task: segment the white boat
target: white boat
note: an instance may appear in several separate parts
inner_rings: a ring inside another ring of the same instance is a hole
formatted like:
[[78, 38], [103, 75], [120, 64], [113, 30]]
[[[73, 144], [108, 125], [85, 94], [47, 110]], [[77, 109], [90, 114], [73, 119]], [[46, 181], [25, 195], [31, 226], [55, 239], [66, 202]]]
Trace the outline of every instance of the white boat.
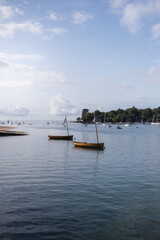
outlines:
[[127, 123], [123, 125], [127, 127], [130, 126], [132, 125], [128, 123]]
[[151, 125], [160, 125], [160, 123], [158, 122], [154, 123], [156, 122], [151, 122]]

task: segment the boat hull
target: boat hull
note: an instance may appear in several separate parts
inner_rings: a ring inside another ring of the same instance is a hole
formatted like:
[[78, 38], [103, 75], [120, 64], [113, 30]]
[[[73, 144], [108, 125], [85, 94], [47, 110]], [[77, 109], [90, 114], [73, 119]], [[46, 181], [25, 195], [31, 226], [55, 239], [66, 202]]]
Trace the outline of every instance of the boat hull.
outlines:
[[93, 143], [79, 142], [72, 142], [72, 143], [75, 147], [90, 148], [99, 149], [104, 150], [104, 143]]
[[49, 139], [54, 140], [73, 140], [73, 135], [65, 136], [54, 136], [48, 135]]
[[5, 131], [1, 130], [0, 132], [0, 136], [17, 136], [28, 135], [28, 134], [24, 132], [10, 131]]

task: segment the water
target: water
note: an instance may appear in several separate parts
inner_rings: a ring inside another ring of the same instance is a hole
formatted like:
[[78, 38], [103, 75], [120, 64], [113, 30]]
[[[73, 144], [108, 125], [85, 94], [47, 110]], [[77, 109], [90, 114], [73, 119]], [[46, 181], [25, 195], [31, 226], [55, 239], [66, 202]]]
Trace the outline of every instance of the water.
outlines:
[[[26, 124], [19, 129], [26, 131], [31, 135], [26, 136], [0, 137], [0, 240], [28, 240], [51, 239], [62, 240], [83, 239], [104, 240], [131, 239], [160, 240], [160, 140], [160, 126], [144, 125], [125, 127], [121, 130], [117, 130], [114, 125], [111, 129], [98, 124], [98, 128], [100, 141], [105, 143], [105, 151], [100, 151], [94, 150], [78, 149], [72, 146], [71, 142], [48, 140], [47, 135], [66, 134], [66, 129], [62, 125], [39, 123], [30, 126]], [[95, 141], [96, 137], [94, 125], [85, 126], [80, 124], [69, 124], [70, 133], [73, 134], [77, 141]]]

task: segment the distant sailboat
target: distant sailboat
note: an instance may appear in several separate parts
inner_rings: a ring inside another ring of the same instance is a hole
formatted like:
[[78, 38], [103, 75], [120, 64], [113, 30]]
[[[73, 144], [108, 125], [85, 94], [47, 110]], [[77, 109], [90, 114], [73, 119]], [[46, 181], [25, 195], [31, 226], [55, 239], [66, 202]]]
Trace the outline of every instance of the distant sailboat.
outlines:
[[108, 125], [106, 123], [105, 116], [105, 112], [104, 114], [104, 121], [103, 126], [104, 126]]
[[73, 135], [69, 135], [69, 131], [68, 126], [67, 117], [65, 116], [64, 124], [65, 123], [66, 123], [67, 129], [67, 135], [59, 135], [61, 136], [57, 135], [59, 136], [48, 135], [49, 139], [54, 140], [73, 140]]

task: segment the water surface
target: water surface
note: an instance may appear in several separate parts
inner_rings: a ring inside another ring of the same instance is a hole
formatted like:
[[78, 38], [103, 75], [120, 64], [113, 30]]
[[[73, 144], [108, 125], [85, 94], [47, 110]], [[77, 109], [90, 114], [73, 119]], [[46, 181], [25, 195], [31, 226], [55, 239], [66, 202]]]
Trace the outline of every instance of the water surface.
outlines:
[[[160, 239], [160, 193], [159, 189], [160, 183], [160, 126], [148, 125], [133, 125], [129, 127], [122, 126], [122, 130], [117, 130], [114, 124], [111, 129], [98, 124], [99, 140], [105, 143], [105, 151], [100, 151], [94, 150], [78, 149], [72, 146], [71, 142], [48, 140], [48, 134], [66, 134], [66, 129], [61, 125], [50, 123], [48, 126], [45, 122], [30, 125], [26, 124], [20, 127], [20, 129], [28, 132], [29, 136], [22, 136], [0, 137], [0, 240], [54, 239], [58, 240], [67, 239], [94, 239], [98, 240], [109, 239], [137, 239], [156, 240]], [[81, 124], [73, 124], [69, 124], [70, 133], [73, 134], [77, 141], [96, 141], [95, 129], [93, 125], [85, 126]]]

